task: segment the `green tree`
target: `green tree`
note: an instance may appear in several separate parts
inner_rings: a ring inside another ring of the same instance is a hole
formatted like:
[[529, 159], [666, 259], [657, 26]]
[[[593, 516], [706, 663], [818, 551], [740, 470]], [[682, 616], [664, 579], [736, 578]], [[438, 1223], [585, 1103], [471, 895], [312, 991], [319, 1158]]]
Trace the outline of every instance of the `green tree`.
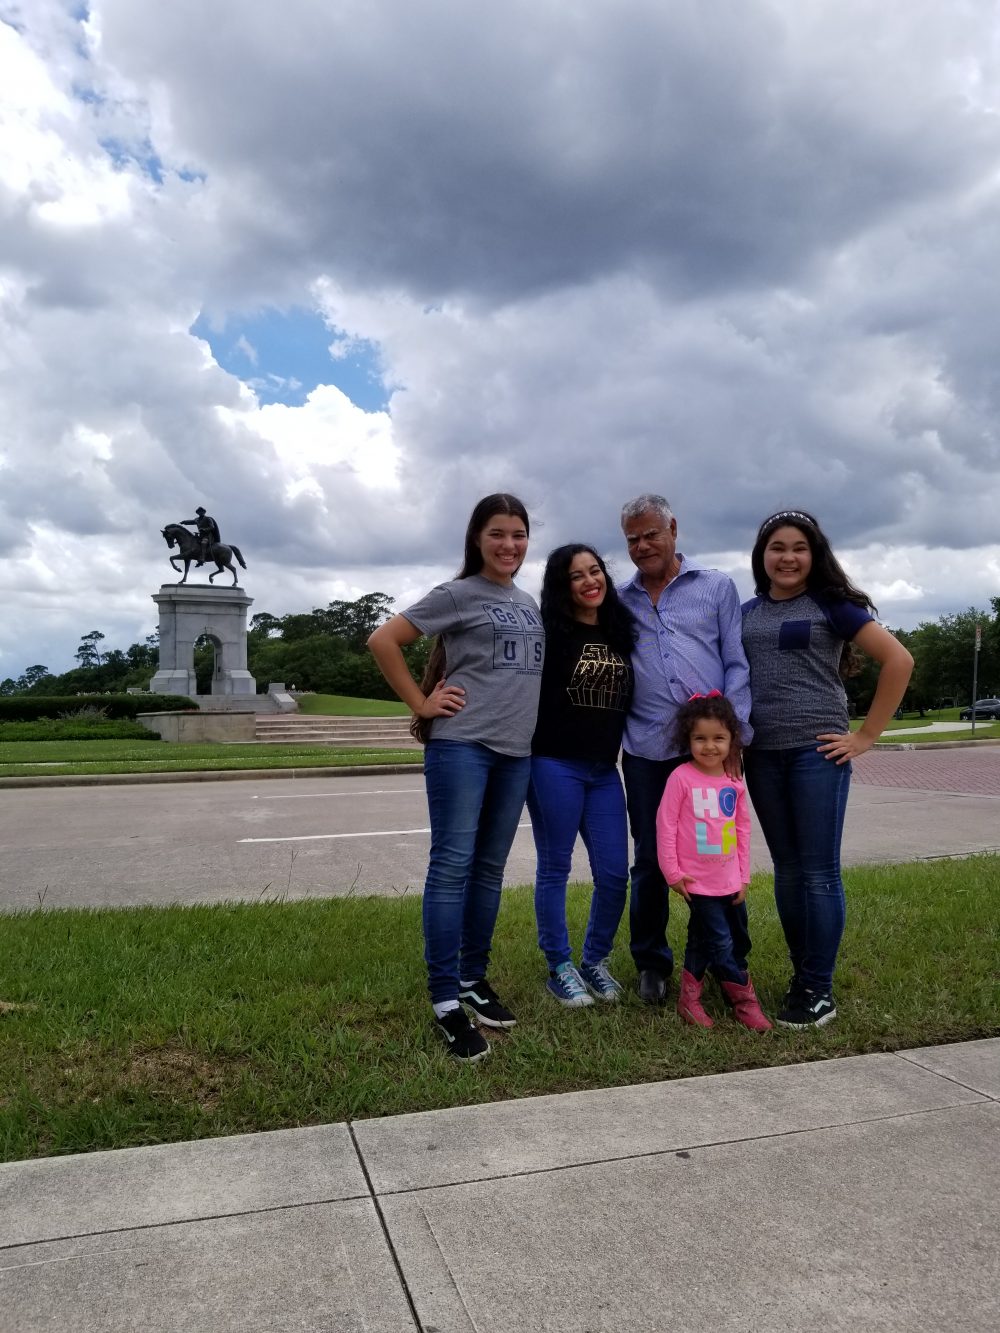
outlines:
[[101, 631], [94, 630], [83, 635], [75, 656], [83, 667], [100, 666], [102, 658], [97, 645], [105, 639], [105, 635]]

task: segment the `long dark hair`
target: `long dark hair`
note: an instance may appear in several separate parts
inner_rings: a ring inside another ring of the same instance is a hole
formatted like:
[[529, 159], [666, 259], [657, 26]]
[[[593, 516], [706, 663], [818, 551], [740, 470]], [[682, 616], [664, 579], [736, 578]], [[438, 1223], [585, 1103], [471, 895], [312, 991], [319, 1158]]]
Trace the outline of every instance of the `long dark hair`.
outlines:
[[[764, 552], [770, 538], [778, 528], [790, 526], [801, 532], [810, 547], [811, 567], [806, 583], [807, 591], [822, 598], [849, 602], [875, 615], [877, 610], [869, 595], [854, 585], [832, 551], [830, 543], [815, 517], [806, 511], [789, 509], [774, 513], [761, 524], [751, 554], [751, 563], [757, 596], [767, 596], [771, 584], [764, 567]], [[851, 643], [845, 643], [840, 665], [840, 675], [845, 678], [858, 674], [861, 659]]]
[[[474, 507], [465, 534], [463, 562], [454, 578], [463, 579], [479, 574], [483, 568], [484, 562], [478, 539], [493, 517], [501, 515], [519, 518], [523, 522], [526, 532], [530, 537], [530, 523], [526, 508], [519, 498], [509, 493], [494, 493], [481, 499]], [[446, 659], [443, 639], [440, 635], [435, 638], [420, 684], [420, 690], [428, 696], [446, 673]], [[431, 720], [415, 716], [411, 721], [409, 729], [413, 737], [425, 745], [429, 738]]]
[[697, 695], [680, 707], [675, 715], [673, 738], [675, 748], [682, 754], [690, 752], [690, 735], [695, 723], [703, 719], [715, 720], [727, 729], [731, 738], [730, 755], [738, 767], [741, 761], [742, 751], [741, 726], [732, 703], [722, 694], [714, 692], [710, 695]]
[[555, 549], [549, 554], [543, 577], [540, 602], [542, 618], [547, 635], [565, 634], [576, 624], [571, 597], [569, 573], [571, 563], [577, 555], [584, 554], [591, 556], [600, 568], [606, 583], [606, 594], [603, 602], [597, 609], [597, 623], [605, 633], [612, 648], [626, 657], [632, 652], [637, 636], [637, 626], [631, 613], [621, 602], [602, 558], [592, 546], [582, 543], [569, 543]]

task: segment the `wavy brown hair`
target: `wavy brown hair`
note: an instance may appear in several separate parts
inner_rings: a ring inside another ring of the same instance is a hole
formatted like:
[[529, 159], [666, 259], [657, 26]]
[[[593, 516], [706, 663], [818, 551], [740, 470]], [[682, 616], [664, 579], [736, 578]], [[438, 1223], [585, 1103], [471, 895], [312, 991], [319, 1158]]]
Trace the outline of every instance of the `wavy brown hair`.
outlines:
[[716, 694], [709, 696], [695, 696], [680, 707], [675, 715], [673, 737], [675, 747], [682, 754], [690, 754], [690, 734], [696, 722], [706, 719], [717, 721], [727, 729], [731, 738], [730, 754], [738, 765], [742, 762], [741, 726], [733, 705], [724, 695]]
[[[773, 514], [761, 524], [751, 554], [751, 563], [757, 596], [768, 596], [770, 582], [764, 567], [764, 552], [773, 533], [781, 527], [790, 526], [801, 532], [810, 547], [811, 567], [806, 583], [807, 591], [822, 599], [848, 602], [875, 615], [877, 609], [869, 596], [854, 585], [833, 553], [829, 540], [812, 514], [803, 510], [788, 509]], [[844, 680], [860, 673], [862, 656], [851, 642], [845, 642], [838, 671]]]

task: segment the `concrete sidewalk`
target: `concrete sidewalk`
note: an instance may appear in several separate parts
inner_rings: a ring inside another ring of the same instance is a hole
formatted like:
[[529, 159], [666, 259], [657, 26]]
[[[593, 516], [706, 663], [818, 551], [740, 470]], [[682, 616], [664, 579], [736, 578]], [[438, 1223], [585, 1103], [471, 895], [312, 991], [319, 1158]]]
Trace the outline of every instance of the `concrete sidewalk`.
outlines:
[[7, 1333], [57, 1329], [82, 1333], [297, 1330], [451, 1333], [635, 1333], [699, 1329], [796, 1333], [802, 1330], [983, 1330], [997, 1327], [1000, 1235], [1000, 1044], [999, 1039], [328, 1126], [0, 1166], [0, 1327]]

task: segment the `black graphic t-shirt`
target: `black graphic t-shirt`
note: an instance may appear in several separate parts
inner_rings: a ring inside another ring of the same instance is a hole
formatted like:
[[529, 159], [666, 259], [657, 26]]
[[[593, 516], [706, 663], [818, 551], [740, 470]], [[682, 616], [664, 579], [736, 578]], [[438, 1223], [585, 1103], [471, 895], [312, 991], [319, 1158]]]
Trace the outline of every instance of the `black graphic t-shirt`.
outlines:
[[633, 689], [633, 674], [630, 659], [612, 648], [601, 628], [577, 623], [567, 633], [554, 633], [548, 638], [536, 729], [532, 742], [532, 754], [590, 762], [616, 763]]

